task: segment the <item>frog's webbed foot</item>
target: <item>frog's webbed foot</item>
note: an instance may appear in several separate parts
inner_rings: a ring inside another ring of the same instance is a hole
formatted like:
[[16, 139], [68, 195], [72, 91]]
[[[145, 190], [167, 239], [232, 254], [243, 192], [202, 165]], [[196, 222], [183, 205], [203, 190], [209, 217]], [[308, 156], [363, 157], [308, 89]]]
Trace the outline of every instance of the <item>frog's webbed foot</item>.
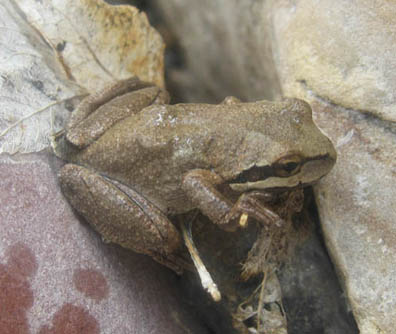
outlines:
[[178, 260], [177, 252], [182, 244], [180, 234], [176, 228], [158, 208], [138, 193], [118, 182], [106, 178], [84, 167], [70, 164], [64, 166], [60, 173], [60, 182], [63, 193], [72, 205], [105, 239], [137, 252], [149, 255], [162, 264], [166, 265], [177, 273], [181, 273], [184, 267], [182, 261]]
[[154, 104], [164, 104], [169, 102], [169, 97], [167, 92], [150, 83], [141, 81], [136, 77], [118, 81], [87, 97], [80, 103], [78, 107], [72, 114], [67, 125], [67, 140], [75, 146], [81, 149], [93, 142], [116, 123], [129, 116], [137, 113], [147, 106]]
[[[284, 221], [265, 203], [272, 199], [271, 194], [261, 191], [253, 191], [241, 194], [235, 204], [222, 193], [217, 187], [224, 184], [224, 180], [217, 174], [210, 171], [197, 169], [189, 172], [184, 176], [182, 186], [187, 195], [196, 207], [200, 209], [210, 220], [218, 225], [225, 230], [234, 231], [239, 227], [243, 227], [246, 223], [249, 216], [266, 225], [273, 223], [280, 227]], [[231, 192], [233, 190], [227, 189]]]
[[265, 203], [273, 199], [272, 198], [271, 194], [261, 191], [252, 191], [247, 193], [243, 193], [238, 199], [228, 214], [226, 220], [232, 221], [239, 218], [239, 224], [243, 227], [246, 225], [248, 216], [249, 217], [253, 218], [257, 221], [262, 223], [266, 225], [274, 224], [278, 227], [280, 227], [284, 224], [284, 220], [271, 208]]

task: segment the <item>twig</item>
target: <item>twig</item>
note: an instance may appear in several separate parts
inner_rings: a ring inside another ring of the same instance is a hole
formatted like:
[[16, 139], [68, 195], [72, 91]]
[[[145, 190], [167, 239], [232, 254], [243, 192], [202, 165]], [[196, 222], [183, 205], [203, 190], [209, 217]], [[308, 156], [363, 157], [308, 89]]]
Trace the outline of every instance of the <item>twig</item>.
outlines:
[[211, 296], [215, 302], [219, 302], [221, 299], [221, 295], [217, 287], [206, 268], [201, 259], [192, 239], [191, 230], [191, 221], [189, 222], [187, 228], [184, 221], [182, 221], [180, 225], [181, 225], [182, 232], [185, 244], [189, 252], [200, 277], [202, 286]]
[[260, 319], [264, 303], [264, 297], [266, 282], [268, 274], [268, 268], [266, 268], [264, 272], [264, 275], [262, 283], [259, 297], [257, 315], [257, 332], [260, 333], [261, 327], [261, 323]]
[[79, 94], [81, 95], [77, 95], [60, 100], [54, 102], [38, 110], [36, 110], [29, 114], [20, 118], [19, 120], [12, 124], [8, 127], [2, 132], [0, 133], [0, 137], [4, 136], [12, 129], [27, 119], [28, 119], [35, 115], [40, 113], [50, 108], [55, 105], [60, 104], [69, 100], [83, 96], [86, 96], [86, 94]]

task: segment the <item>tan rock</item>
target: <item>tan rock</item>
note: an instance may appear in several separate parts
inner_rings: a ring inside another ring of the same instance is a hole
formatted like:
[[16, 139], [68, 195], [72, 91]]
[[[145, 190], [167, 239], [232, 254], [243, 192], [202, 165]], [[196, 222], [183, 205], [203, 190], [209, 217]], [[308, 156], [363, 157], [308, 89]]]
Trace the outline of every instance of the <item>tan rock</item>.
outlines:
[[394, 223], [396, 219], [396, 168], [394, 155], [395, 149], [395, 133], [387, 122], [363, 115], [358, 111], [348, 110], [319, 102], [311, 101], [316, 111], [316, 117], [318, 124], [323, 126], [336, 144], [338, 159], [336, 167], [316, 188], [316, 193], [326, 244], [345, 287], [349, 301], [362, 334], [393, 333], [396, 325], [396, 284], [395, 280], [396, 256], [396, 228]]
[[164, 85], [163, 51], [164, 45], [160, 36], [150, 25], [145, 14], [130, 6], [111, 6], [100, 0], [56, 1], [45, 0], [36, 2], [28, 0], [18, 0], [4, 3], [0, 10], [0, 16], [7, 27], [0, 36], [0, 43], [6, 47], [0, 49], [0, 57], [2, 61], [2, 83], [1, 90], [3, 101], [0, 113], [0, 153], [27, 153], [41, 150], [49, 145], [49, 135], [63, 128], [63, 123], [69, 112], [65, 107], [65, 101], [70, 103], [77, 96], [98, 90], [111, 81], [137, 75], [143, 80], [154, 82], [160, 86]]
[[[256, 100], [260, 98], [270, 99], [279, 96], [281, 91], [272, 52], [274, 46], [271, 41], [271, 31], [266, 27], [272, 25], [270, 11], [272, 5], [266, 1], [214, 1], [210, 0], [196, 1], [158, 1], [154, 1], [162, 10], [168, 26], [176, 33], [183, 48], [188, 72], [188, 76], [183, 76], [183, 86], [179, 88], [189, 101], [195, 101], [200, 100], [206, 103], [210, 100], [218, 102], [225, 96], [233, 95], [245, 100]], [[180, 75], [175, 79], [180, 80]]]
[[317, 123], [329, 136], [336, 145], [338, 156], [337, 164], [333, 171], [316, 189], [317, 198], [326, 244], [346, 289], [348, 299], [362, 334], [393, 333], [396, 323], [396, 289], [395, 272], [396, 264], [395, 233], [396, 209], [395, 205], [396, 187], [395, 138], [396, 134], [395, 93], [396, 49], [390, 33], [395, 30], [396, 20], [390, 13], [396, 13], [396, 6], [382, 1], [380, 6], [373, 6], [371, 1], [362, 1], [358, 3], [345, 3], [341, 6], [334, 6], [334, 2], [324, 0], [319, 6], [306, 2], [297, 6], [283, 18], [287, 23], [283, 25], [279, 24], [275, 29], [279, 48], [279, 70], [284, 94], [304, 98], [312, 104]]
[[[394, 333], [396, 326], [396, 260], [395, 240], [396, 230], [396, 165], [395, 160], [396, 112], [396, 38], [394, 33], [396, 26], [396, 5], [388, 1], [335, 2], [331, 1], [260, 1], [248, 2], [223, 0], [198, 2], [174, 0], [156, 2], [162, 9], [185, 50], [187, 69], [197, 85], [209, 89], [208, 97], [215, 96], [219, 101], [223, 96], [234, 94], [245, 99], [275, 98], [281, 95], [304, 98], [312, 104], [316, 122], [336, 144], [339, 156], [335, 170], [315, 189], [327, 245], [344, 286], [360, 330], [362, 334]], [[190, 92], [184, 92], [188, 99], [202, 99], [202, 91], [192, 97]]]

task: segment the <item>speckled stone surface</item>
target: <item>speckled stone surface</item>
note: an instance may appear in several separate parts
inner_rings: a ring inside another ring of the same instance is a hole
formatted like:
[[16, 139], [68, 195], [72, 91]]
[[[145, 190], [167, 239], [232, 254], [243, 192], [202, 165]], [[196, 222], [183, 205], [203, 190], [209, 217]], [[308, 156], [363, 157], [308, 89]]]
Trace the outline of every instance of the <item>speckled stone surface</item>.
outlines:
[[334, 170], [316, 186], [315, 193], [325, 241], [357, 323], [361, 334], [396, 334], [396, 162], [395, 158], [396, 128], [396, 40], [396, 5], [394, 1], [330, 1], [285, 1], [263, 0], [259, 1], [215, 0], [194, 1], [169, 0], [154, 2], [161, 8], [167, 23], [175, 33], [184, 52], [185, 74], [193, 86], [201, 88], [197, 93], [184, 83], [176, 87], [187, 101], [207, 100], [213, 95], [218, 102], [227, 94], [250, 100], [264, 97], [273, 99], [280, 95], [301, 98], [311, 104], [315, 122], [330, 138], [336, 146], [338, 159]]
[[31, 333], [50, 334], [149, 333], [206, 333], [179, 300], [178, 277], [167, 269], [153, 262], [150, 258], [135, 254], [113, 245], [105, 245], [96, 233], [78, 220], [60, 192], [57, 183], [56, 172], [59, 162], [45, 153], [13, 157], [0, 155], [0, 333], [15, 334], [26, 334]]

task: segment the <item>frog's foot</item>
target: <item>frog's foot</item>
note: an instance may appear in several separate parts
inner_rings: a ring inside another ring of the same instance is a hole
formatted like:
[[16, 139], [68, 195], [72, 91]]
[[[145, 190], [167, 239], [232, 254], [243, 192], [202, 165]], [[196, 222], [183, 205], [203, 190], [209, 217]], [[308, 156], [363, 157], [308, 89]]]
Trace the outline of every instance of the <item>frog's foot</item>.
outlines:
[[[249, 216], [266, 225], [274, 222], [278, 226], [282, 225], [283, 221], [265, 202], [272, 200], [272, 194], [262, 191], [254, 191], [242, 194], [234, 205], [218, 188], [224, 185], [224, 180], [218, 175], [211, 171], [197, 169], [189, 172], [183, 177], [182, 187], [194, 205], [198, 208], [215, 223], [225, 230], [230, 231], [234, 231], [239, 227], [246, 225]], [[233, 190], [227, 189], [231, 192]]]
[[242, 194], [232, 208], [225, 218], [226, 221], [233, 221], [239, 219], [239, 224], [242, 228], [246, 226], [248, 217], [252, 217], [257, 221], [266, 225], [274, 224], [278, 227], [284, 226], [284, 220], [274, 211], [265, 203], [273, 199], [272, 198], [271, 194], [266, 192], [260, 191], [250, 191], [252, 192]]
[[75, 146], [82, 148], [87, 146], [98, 138], [116, 123], [127, 117], [137, 113], [147, 106], [154, 104], [163, 104], [169, 102], [169, 97], [166, 91], [160, 89], [153, 84], [140, 81], [136, 76], [125, 80], [119, 81], [87, 97], [81, 102], [76, 110], [72, 114], [67, 125], [67, 140]]
[[137, 252], [149, 255], [162, 264], [166, 265], [177, 273], [181, 273], [184, 265], [178, 260], [177, 251], [182, 244], [180, 234], [176, 228], [160, 210], [137, 192], [116, 181], [104, 177], [83, 167], [71, 164], [64, 166], [60, 173], [60, 185], [65, 196], [71, 204], [105, 239]]

